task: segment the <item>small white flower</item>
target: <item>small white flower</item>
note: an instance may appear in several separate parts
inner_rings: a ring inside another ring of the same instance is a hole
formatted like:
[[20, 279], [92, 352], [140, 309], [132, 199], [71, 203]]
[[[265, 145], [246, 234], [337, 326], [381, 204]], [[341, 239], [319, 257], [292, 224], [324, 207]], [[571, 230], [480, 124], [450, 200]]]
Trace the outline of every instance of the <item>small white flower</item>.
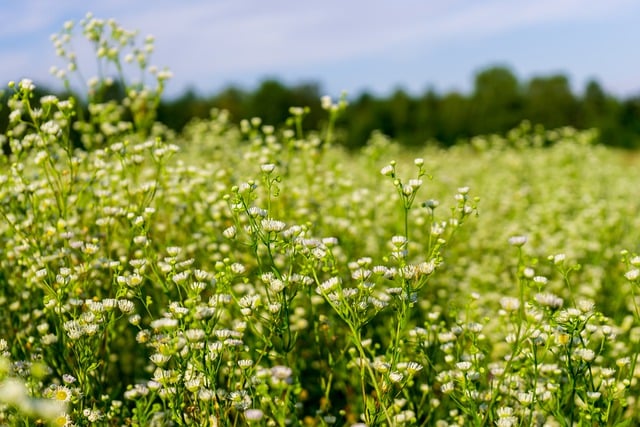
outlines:
[[639, 276], [640, 278], [640, 269], [634, 268], [636, 269], [629, 270], [629, 271], [625, 273], [625, 278], [630, 281], [634, 281], [638, 279]]
[[500, 299], [500, 305], [504, 310], [508, 312], [512, 312], [517, 311], [520, 307], [520, 301], [518, 298], [508, 297], [503, 297], [501, 298]]
[[539, 285], [546, 285], [548, 281], [548, 280], [546, 277], [542, 276], [534, 276], [533, 279], [534, 282]]
[[513, 236], [508, 239], [509, 243], [513, 246], [519, 247], [524, 245], [527, 241], [527, 237], [523, 235], [519, 235], [517, 236]]
[[253, 421], [259, 421], [263, 418], [264, 414], [262, 410], [260, 409], [246, 409], [244, 412], [245, 419], [250, 422]]
[[549, 293], [539, 293], [534, 296], [534, 299], [541, 305], [546, 306], [552, 308], [560, 308], [563, 304], [563, 299], [553, 294]]
[[261, 165], [261, 168], [262, 172], [267, 173], [267, 174], [273, 172], [273, 171], [275, 168], [275, 164], [271, 163], [267, 163], [269, 164], [265, 164]]
[[389, 373], [389, 378], [393, 383], [397, 383], [401, 382], [404, 378], [404, 375], [401, 373], [396, 371]]
[[281, 231], [285, 228], [286, 224], [285, 223], [281, 221], [268, 218], [264, 218], [261, 222], [262, 227], [264, 231], [269, 232], [277, 232]]
[[35, 85], [34, 85], [32, 80], [25, 78], [19, 82], [19, 88], [22, 90], [32, 91], [35, 89]]
[[382, 175], [387, 176], [392, 176], [394, 172], [394, 167], [391, 165], [387, 165], [381, 169], [380, 172]]

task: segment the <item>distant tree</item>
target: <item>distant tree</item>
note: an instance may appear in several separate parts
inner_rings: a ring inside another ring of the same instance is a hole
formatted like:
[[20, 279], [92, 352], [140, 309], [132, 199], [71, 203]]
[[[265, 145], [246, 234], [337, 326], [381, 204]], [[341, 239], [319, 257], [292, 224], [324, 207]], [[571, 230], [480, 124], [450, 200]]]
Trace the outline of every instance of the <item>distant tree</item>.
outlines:
[[607, 96], [601, 86], [597, 81], [591, 80], [587, 84], [582, 102], [582, 110], [585, 124], [591, 122], [597, 121], [601, 117], [607, 114], [608, 107], [607, 102]]
[[469, 125], [469, 116], [470, 104], [469, 99], [457, 92], [451, 92], [442, 99], [440, 105], [440, 112], [439, 119], [440, 125], [438, 130], [437, 139], [441, 141], [447, 146], [455, 144], [458, 139], [471, 136]]
[[416, 118], [416, 127], [415, 131], [417, 140], [424, 142], [437, 139], [439, 123], [440, 99], [438, 94], [431, 87], [417, 100], [415, 116]]
[[191, 120], [195, 118], [203, 118], [208, 117], [209, 113], [211, 107], [207, 101], [198, 95], [194, 88], [189, 88], [183, 95], [171, 102], [163, 102], [159, 105], [157, 114], [158, 120], [166, 125], [171, 129], [180, 130]]
[[389, 99], [386, 106], [389, 112], [389, 123], [390, 127], [388, 135], [403, 141], [408, 145], [415, 145], [419, 144], [416, 137], [416, 129], [417, 125], [416, 108], [417, 102], [405, 90], [398, 88], [394, 92]]
[[578, 103], [571, 90], [567, 77], [563, 75], [555, 75], [548, 77], [538, 77], [531, 79], [527, 86], [525, 97], [526, 106], [524, 112], [524, 116], [534, 124], [541, 124], [548, 128], [552, 128], [576, 124], [578, 115]]
[[620, 132], [620, 138], [616, 145], [626, 148], [640, 148], [640, 96], [638, 96], [624, 101], [621, 106], [619, 121], [621, 129]]
[[211, 98], [210, 103], [211, 101], [212, 106], [220, 109], [227, 110], [230, 114], [232, 119], [239, 120], [246, 118], [250, 115], [248, 103], [251, 95], [239, 88], [234, 86], [230, 86], [215, 96]]
[[474, 90], [470, 100], [470, 131], [474, 134], [484, 134], [498, 132], [515, 127], [522, 119], [522, 113], [523, 102], [518, 81], [515, 75], [507, 67], [492, 67], [479, 72], [475, 78]]
[[291, 106], [290, 100], [289, 91], [283, 84], [276, 80], [264, 80], [250, 98], [249, 105], [249, 115], [262, 118], [264, 124], [277, 125], [283, 123], [289, 115], [288, 111]]
[[619, 146], [624, 144], [621, 140], [622, 134], [619, 119], [621, 112], [621, 105], [619, 101], [613, 97], [607, 95], [603, 89], [597, 81], [592, 80], [587, 83], [580, 105], [579, 114], [576, 125], [580, 128], [598, 128], [600, 132], [600, 140], [606, 144]]
[[378, 114], [379, 104], [375, 97], [369, 92], [363, 92], [358, 98], [354, 100], [339, 121], [338, 125], [346, 129], [346, 136], [345, 145], [349, 148], [357, 148], [365, 145], [374, 130], [378, 129], [382, 129], [379, 115]]

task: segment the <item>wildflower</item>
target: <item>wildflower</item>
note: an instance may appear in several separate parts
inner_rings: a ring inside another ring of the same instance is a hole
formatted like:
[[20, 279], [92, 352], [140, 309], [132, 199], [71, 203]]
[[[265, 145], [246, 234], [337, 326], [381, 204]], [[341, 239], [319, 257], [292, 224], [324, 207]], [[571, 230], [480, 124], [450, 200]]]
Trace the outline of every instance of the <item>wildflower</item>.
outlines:
[[266, 217], [267, 213], [267, 211], [261, 208], [254, 206], [253, 206], [248, 209], [247, 213], [252, 217], [258, 217], [258, 216], [262, 217]]
[[412, 194], [413, 194], [416, 189], [415, 187], [410, 184], [406, 184], [402, 186], [402, 193], [407, 196], [409, 196]]
[[447, 394], [452, 393], [455, 387], [454, 382], [453, 384], [452, 380], [441, 385], [441, 391], [443, 394]]
[[423, 366], [419, 363], [415, 362], [410, 362], [408, 363], [407, 364], [407, 373], [410, 375], [414, 375], [421, 371]]
[[404, 378], [404, 375], [401, 373], [396, 371], [389, 373], [389, 378], [393, 383], [397, 383], [401, 382]]
[[589, 391], [586, 393], [588, 398], [591, 400], [597, 400], [601, 397], [601, 393], [596, 391]]
[[253, 366], [254, 363], [253, 360], [249, 359], [242, 359], [237, 362], [239, 367], [242, 369], [247, 369]]
[[501, 407], [496, 410], [496, 412], [499, 418], [504, 418], [512, 416], [514, 412], [513, 408], [508, 406], [506, 407]]
[[422, 206], [427, 208], [433, 211], [434, 210], [439, 206], [439, 201], [438, 201], [434, 199], [430, 199], [423, 202]]
[[19, 89], [27, 91], [31, 91], [35, 90], [35, 85], [34, 85], [32, 80], [25, 78], [19, 82]]
[[292, 380], [291, 376], [293, 372], [292, 369], [286, 366], [278, 365], [272, 367], [270, 372], [271, 374], [271, 378], [272, 382], [276, 383], [280, 383], [291, 384]]
[[540, 305], [548, 307], [554, 309], [560, 308], [563, 304], [563, 299], [553, 294], [549, 293], [539, 293], [534, 296], [534, 298]]
[[460, 371], [465, 372], [469, 371], [470, 370], [472, 366], [471, 362], [465, 361], [460, 362], [456, 363], [456, 366]]
[[518, 236], [513, 236], [508, 239], [509, 243], [513, 246], [520, 247], [524, 245], [527, 241], [527, 237], [523, 235], [516, 235]]
[[408, 181], [408, 185], [417, 190], [423, 183], [423, 181], [419, 179], [411, 179]]
[[163, 366], [170, 360], [171, 356], [162, 354], [160, 353], [155, 353], [150, 356], [150, 360], [157, 366], [161, 367]]
[[330, 292], [340, 285], [341, 281], [339, 277], [332, 277], [318, 286], [317, 290], [318, 288], [319, 293], [328, 293]]
[[205, 337], [205, 331], [201, 329], [186, 329], [185, 334], [186, 338], [191, 342], [193, 342], [202, 341]]
[[264, 231], [269, 232], [278, 232], [283, 230], [286, 226], [284, 222], [268, 218], [264, 218], [261, 222], [262, 227]]
[[198, 398], [199, 400], [204, 402], [211, 401], [214, 397], [214, 393], [212, 390], [205, 388], [201, 388], [198, 392]]
[[542, 276], [534, 276], [533, 279], [533, 281], [537, 284], [542, 286], [547, 284], [548, 280], [546, 277]]
[[510, 427], [517, 426], [518, 424], [518, 418], [514, 416], [508, 416], [506, 417], [501, 417], [497, 420], [496, 421], [496, 426], [499, 427]]
[[200, 378], [195, 378], [185, 381], [185, 388], [192, 393], [193, 393], [197, 392], [200, 388], [202, 384], [202, 379]]
[[520, 403], [526, 406], [530, 405], [533, 401], [533, 397], [534, 397], [533, 393], [529, 391], [530, 392], [520, 392], [517, 397]]
[[255, 421], [259, 421], [263, 418], [264, 414], [264, 412], [260, 409], [246, 409], [244, 412], [245, 419], [249, 422]]
[[151, 322], [150, 326], [154, 329], [172, 329], [178, 326], [178, 319], [168, 318], [161, 318], [155, 320]]
[[595, 357], [596, 356], [594, 351], [590, 349], [586, 348], [579, 348], [574, 351], [574, 355], [578, 358], [586, 362], [592, 362]]
[[270, 173], [275, 169], [275, 164], [271, 163], [266, 163], [268, 164], [262, 164], [261, 167], [262, 172], [269, 174]]
[[508, 312], [514, 312], [518, 310], [520, 306], [520, 300], [516, 298], [512, 297], [502, 297], [500, 300], [500, 304], [503, 309]]
[[239, 275], [243, 274], [245, 272], [245, 268], [242, 264], [238, 263], [233, 263], [230, 268], [233, 273]]
[[417, 269], [420, 274], [425, 275], [430, 275], [436, 269], [437, 265], [435, 261], [431, 260], [427, 262], [421, 262], [421, 263], [417, 265]]
[[251, 398], [246, 390], [239, 390], [237, 391], [233, 391], [229, 394], [228, 398], [232, 403], [235, 408], [242, 410], [247, 410], [251, 402]]
[[634, 281], [638, 279], [640, 276], [640, 269], [635, 268], [625, 273], [625, 278], [630, 281]]
[[387, 165], [381, 169], [380, 172], [382, 175], [387, 176], [393, 176], [394, 174], [394, 166], [390, 165]]
[[132, 313], [135, 309], [135, 305], [134, 305], [133, 301], [125, 299], [119, 299], [117, 302], [118, 307], [123, 313], [128, 314]]
[[85, 333], [83, 326], [76, 320], [72, 320], [70, 321], [66, 321], [63, 326], [67, 334], [70, 339], [75, 340], [81, 337]]

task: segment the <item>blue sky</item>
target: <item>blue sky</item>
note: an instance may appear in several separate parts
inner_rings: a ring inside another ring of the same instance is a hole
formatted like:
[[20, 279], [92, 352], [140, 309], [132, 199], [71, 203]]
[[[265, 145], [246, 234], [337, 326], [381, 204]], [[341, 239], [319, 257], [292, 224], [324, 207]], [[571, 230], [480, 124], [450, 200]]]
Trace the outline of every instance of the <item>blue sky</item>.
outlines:
[[[507, 65], [522, 80], [535, 76], [562, 73], [570, 78], [574, 90], [581, 91], [588, 79], [596, 79], [612, 94], [624, 97], [640, 95], [640, 2], [635, 0], [540, 0], [526, 1], [504, 0], [325, 0], [321, 2], [272, 0], [113, 0], [96, 2], [77, 0], [24, 0], [0, 2], [0, 15], [4, 24], [0, 28], [0, 78], [6, 82], [28, 76], [37, 82], [53, 84], [56, 80], [48, 74], [51, 65], [63, 65], [55, 55], [49, 36], [60, 30], [66, 20], [79, 21], [89, 10], [98, 18], [114, 18], [125, 28], [139, 30], [141, 37], [151, 33], [157, 40], [152, 63], [170, 68], [174, 75], [167, 88], [167, 95], [177, 95], [190, 86], [205, 94], [212, 94], [231, 83], [250, 89], [266, 77], [277, 77], [289, 85], [311, 80], [320, 82], [326, 94], [337, 95], [344, 89], [354, 96], [365, 89], [384, 96], [399, 86], [417, 95], [430, 87], [442, 93], [453, 90], [470, 91], [476, 71], [492, 65]], [[93, 71], [89, 49], [79, 44], [80, 65], [88, 76]]]

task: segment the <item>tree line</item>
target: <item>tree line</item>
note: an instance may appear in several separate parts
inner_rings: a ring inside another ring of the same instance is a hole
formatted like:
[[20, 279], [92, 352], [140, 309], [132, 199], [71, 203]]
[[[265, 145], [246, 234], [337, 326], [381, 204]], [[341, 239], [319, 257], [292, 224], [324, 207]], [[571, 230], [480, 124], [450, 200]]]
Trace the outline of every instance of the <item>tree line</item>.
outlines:
[[[378, 130], [406, 145], [416, 146], [431, 142], [448, 146], [475, 135], [507, 132], [525, 120], [551, 128], [570, 126], [580, 129], [599, 128], [601, 142], [608, 145], [629, 148], [640, 148], [640, 95], [626, 99], [619, 99], [605, 92], [597, 81], [588, 82], [581, 95], [572, 92], [568, 78], [561, 74], [534, 77], [522, 83], [507, 67], [491, 67], [476, 73], [471, 94], [452, 92], [441, 94], [431, 89], [418, 96], [413, 96], [400, 88], [385, 98], [365, 92], [349, 101], [349, 106], [339, 122], [342, 132], [342, 143], [350, 147], [359, 147], [366, 143], [372, 131]], [[227, 109], [235, 120], [260, 116], [264, 123], [276, 125], [287, 119], [289, 106], [308, 106], [312, 108], [304, 123], [310, 128], [317, 128], [326, 117], [319, 104], [321, 86], [311, 83], [288, 87], [276, 80], [265, 80], [253, 92], [231, 87], [211, 97], [202, 97], [191, 91], [173, 101], [162, 103], [158, 115], [159, 120], [175, 129], [179, 129], [193, 117], [207, 117], [211, 108]]]
[[[475, 135], [507, 132], [525, 120], [549, 128], [571, 126], [580, 129], [599, 128], [601, 143], [624, 148], [640, 148], [640, 95], [624, 99], [619, 99], [607, 93], [596, 80], [588, 82], [581, 95], [573, 93], [568, 78], [561, 74], [534, 77], [521, 83], [508, 67], [490, 67], [475, 74], [473, 89], [467, 94], [457, 92], [439, 93], [431, 88], [417, 97], [399, 88], [386, 98], [365, 92], [349, 100], [349, 105], [337, 124], [340, 132], [338, 141], [351, 149], [364, 145], [373, 131], [378, 130], [407, 146], [419, 146], [427, 143], [450, 146]], [[319, 129], [328, 116], [320, 107], [321, 87], [317, 82], [287, 86], [277, 80], [265, 80], [253, 91], [231, 86], [214, 95], [204, 96], [191, 89], [175, 99], [163, 99], [158, 108], [157, 120], [178, 132], [192, 119], [209, 117], [212, 108], [228, 110], [233, 121], [260, 116], [264, 124], [280, 125], [289, 117], [290, 106], [307, 106], [311, 108], [303, 123], [309, 129]], [[0, 111], [0, 129], [5, 129], [7, 121], [6, 108]]]

